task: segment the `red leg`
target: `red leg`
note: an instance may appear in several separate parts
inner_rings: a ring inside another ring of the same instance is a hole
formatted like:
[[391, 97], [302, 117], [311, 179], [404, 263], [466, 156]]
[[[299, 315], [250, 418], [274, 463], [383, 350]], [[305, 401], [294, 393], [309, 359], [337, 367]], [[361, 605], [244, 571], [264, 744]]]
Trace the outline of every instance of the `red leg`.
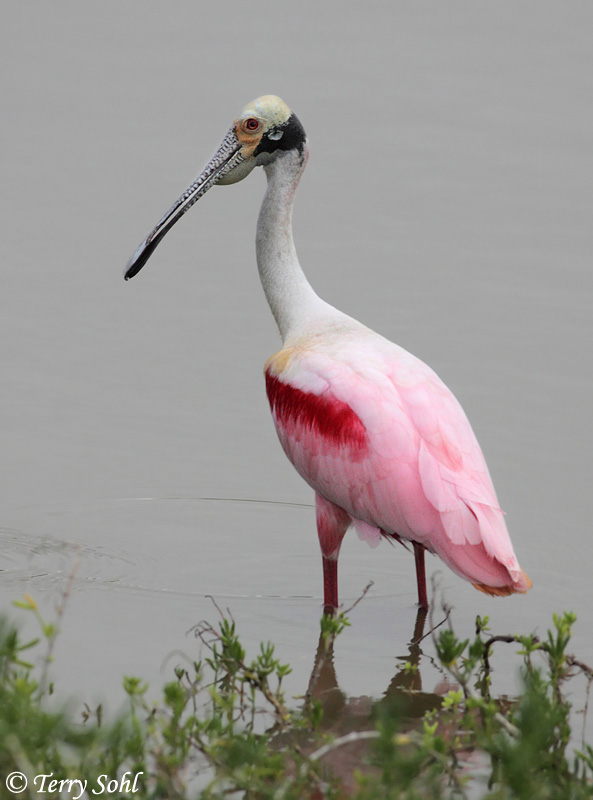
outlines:
[[418, 605], [423, 609], [428, 609], [429, 605], [427, 597], [425, 565], [425, 548], [419, 543], [413, 542], [415, 560], [418, 595]]
[[332, 614], [338, 606], [338, 580], [337, 567], [340, 548], [343, 537], [351, 521], [349, 515], [339, 507], [317, 494], [316, 495], [316, 517], [319, 540], [322, 553], [324, 588], [324, 613]]
[[326, 558], [324, 555], [322, 558], [323, 570], [324, 594], [324, 614], [332, 616], [338, 606], [338, 576], [337, 567], [338, 563], [337, 559]]

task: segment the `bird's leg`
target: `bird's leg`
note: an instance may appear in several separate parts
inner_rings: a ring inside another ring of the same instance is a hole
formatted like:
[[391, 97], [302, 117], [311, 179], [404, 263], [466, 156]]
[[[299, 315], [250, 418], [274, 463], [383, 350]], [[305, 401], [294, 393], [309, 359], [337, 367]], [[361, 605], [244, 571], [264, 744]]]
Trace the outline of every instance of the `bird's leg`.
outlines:
[[410, 643], [410, 648], [418, 644], [424, 636], [424, 628], [427, 616], [427, 609], [420, 604], [417, 613], [414, 630], [413, 637]]
[[420, 544], [416, 542], [412, 542], [414, 550], [418, 595], [418, 604], [421, 609], [427, 610], [429, 607], [427, 596], [425, 566], [425, 548]]
[[337, 571], [338, 559], [341, 543], [344, 535], [351, 522], [349, 515], [342, 509], [316, 493], [316, 518], [319, 540], [322, 553], [324, 588], [324, 614], [332, 616], [338, 606], [338, 576]]
[[338, 562], [337, 558], [330, 558], [322, 555], [324, 591], [324, 614], [327, 616], [333, 616], [338, 606], [338, 577], [337, 568]]

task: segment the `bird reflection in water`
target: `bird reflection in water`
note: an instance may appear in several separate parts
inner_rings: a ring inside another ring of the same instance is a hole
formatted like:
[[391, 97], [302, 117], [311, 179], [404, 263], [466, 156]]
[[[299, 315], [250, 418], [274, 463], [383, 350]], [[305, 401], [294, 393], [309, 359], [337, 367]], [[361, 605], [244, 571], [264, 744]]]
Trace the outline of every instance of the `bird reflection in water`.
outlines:
[[[375, 720], [382, 714], [396, 715], [403, 732], [419, 727], [426, 712], [437, 709], [441, 706], [444, 695], [455, 686], [444, 677], [436, 685], [432, 691], [424, 691], [420, 665], [425, 628], [428, 611], [419, 607], [407, 655], [396, 657], [400, 665], [380, 700], [368, 696], [348, 697], [339, 686], [334, 659], [334, 640], [320, 635], [313, 668], [306, 695], [306, 702], [310, 704], [316, 701], [321, 705], [323, 713], [320, 728], [338, 738], [356, 731], [375, 730]], [[345, 790], [356, 788], [351, 764], [363, 764], [370, 745], [368, 740], [355, 739], [327, 753], [323, 760], [325, 765], [335, 776], [339, 776]]]
[[406, 655], [396, 657], [402, 665], [395, 674], [381, 699], [377, 700], [367, 696], [349, 699], [339, 686], [334, 661], [334, 643], [330, 638], [327, 642], [322, 632], [320, 635], [313, 668], [306, 695], [307, 702], [316, 701], [320, 703], [323, 711], [322, 729], [338, 735], [361, 729], [361, 723], [366, 718], [371, 729], [373, 726], [373, 709], [381, 705], [400, 710], [402, 721], [409, 722], [422, 718], [426, 712], [440, 707], [443, 695], [453, 686], [445, 680], [439, 682], [432, 693], [423, 691], [420, 661], [422, 655], [421, 642], [425, 638], [424, 631], [428, 611], [418, 608], [413, 634]]

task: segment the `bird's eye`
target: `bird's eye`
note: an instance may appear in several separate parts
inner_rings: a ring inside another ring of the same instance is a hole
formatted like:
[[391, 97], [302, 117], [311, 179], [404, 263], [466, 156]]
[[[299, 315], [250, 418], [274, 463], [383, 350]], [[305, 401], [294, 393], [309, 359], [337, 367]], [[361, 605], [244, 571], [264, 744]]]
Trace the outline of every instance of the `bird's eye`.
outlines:
[[255, 131], [259, 128], [260, 124], [258, 120], [255, 118], [248, 118], [245, 122], [245, 128], [250, 131]]

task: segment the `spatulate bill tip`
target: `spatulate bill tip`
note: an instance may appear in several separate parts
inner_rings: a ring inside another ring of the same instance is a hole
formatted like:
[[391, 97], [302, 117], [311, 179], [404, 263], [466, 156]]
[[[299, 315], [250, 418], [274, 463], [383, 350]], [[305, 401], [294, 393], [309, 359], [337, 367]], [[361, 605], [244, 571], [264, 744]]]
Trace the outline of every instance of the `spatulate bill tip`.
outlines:
[[124, 280], [127, 281], [136, 276], [146, 263], [153, 251], [156, 245], [156, 243], [144, 240], [138, 247], [128, 262], [123, 273]]

